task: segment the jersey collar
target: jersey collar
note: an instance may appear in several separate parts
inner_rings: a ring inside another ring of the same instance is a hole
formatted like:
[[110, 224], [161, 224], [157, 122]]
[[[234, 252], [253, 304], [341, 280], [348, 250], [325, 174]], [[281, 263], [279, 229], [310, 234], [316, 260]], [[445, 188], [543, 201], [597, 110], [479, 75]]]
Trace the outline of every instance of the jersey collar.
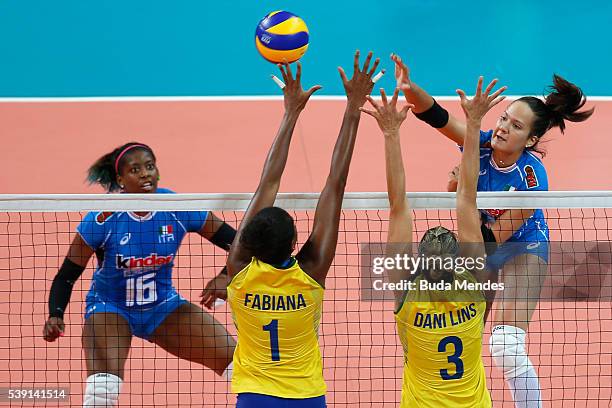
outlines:
[[509, 173], [513, 171], [518, 167], [516, 162], [510, 166], [508, 167], [499, 167], [496, 163], [493, 158], [492, 154], [489, 161], [492, 168], [500, 172], [505, 173]]
[[127, 214], [134, 220], [139, 222], [151, 220], [155, 214], [157, 212], [150, 212], [146, 215], [144, 216], [140, 216], [138, 215], [134, 212], [128, 211]]

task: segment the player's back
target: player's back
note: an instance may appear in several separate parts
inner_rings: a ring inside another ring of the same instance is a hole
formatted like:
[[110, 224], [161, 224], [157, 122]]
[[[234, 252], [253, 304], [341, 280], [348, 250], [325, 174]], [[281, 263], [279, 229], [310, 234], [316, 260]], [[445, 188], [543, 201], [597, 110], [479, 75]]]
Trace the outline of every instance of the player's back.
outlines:
[[[491, 400], [487, 387], [484, 367], [481, 356], [486, 303], [481, 291], [465, 291], [461, 289], [455, 290], [455, 283], [450, 283], [452, 289], [444, 291], [444, 295], [449, 301], [430, 301], [430, 299], [440, 299], [440, 291], [432, 290], [414, 290], [407, 292], [405, 301], [395, 315], [398, 328], [398, 333], [404, 349], [404, 368], [401, 407], [434, 407], [438, 408], [451, 407], [491, 407]], [[476, 283], [474, 277], [466, 272], [458, 276], [456, 282]], [[422, 282], [427, 282], [423, 276], [415, 280], [418, 289]]]
[[286, 269], [280, 269], [253, 258], [250, 264], [234, 276], [228, 287], [228, 298], [238, 333], [238, 342], [234, 356], [234, 372], [232, 382], [232, 393], [256, 393], [286, 398], [304, 398], [317, 397], [325, 394], [326, 388], [322, 373], [322, 361], [318, 341], [318, 331], [324, 289], [301, 269], [297, 261], [293, 260], [294, 264]]

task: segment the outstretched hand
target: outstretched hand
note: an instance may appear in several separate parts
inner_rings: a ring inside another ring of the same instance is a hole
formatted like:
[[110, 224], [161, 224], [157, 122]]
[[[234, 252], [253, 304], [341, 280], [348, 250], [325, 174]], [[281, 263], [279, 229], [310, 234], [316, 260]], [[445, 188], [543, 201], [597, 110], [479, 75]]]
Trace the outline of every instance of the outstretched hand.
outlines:
[[216, 299], [227, 300], [227, 286], [230, 280], [227, 274], [218, 274], [216, 277], [209, 281], [205, 288], [200, 295], [201, 299], [200, 304], [204, 306], [209, 309], [211, 309], [215, 303]]
[[461, 100], [461, 106], [465, 114], [466, 119], [480, 121], [489, 110], [503, 100], [506, 96], [500, 96], [501, 93], [505, 91], [507, 87], [503, 86], [492, 94], [490, 93], [499, 80], [496, 79], [492, 80], [483, 93], [482, 90], [483, 78], [481, 75], [478, 80], [475, 96], [471, 99], [468, 99], [464, 91], [460, 89], [456, 91]]
[[392, 61], [395, 63], [395, 69], [394, 74], [396, 81], [396, 87], [400, 89], [402, 92], [406, 92], [411, 89], [412, 85], [410, 78], [410, 71], [408, 67], [402, 60], [400, 56], [392, 53], [391, 56]]
[[372, 80], [373, 75], [379, 64], [380, 60], [378, 57], [375, 61], [373, 65], [370, 69], [370, 64], [373, 53], [369, 52], [367, 56], [362, 69], [359, 66], [359, 59], [360, 53], [358, 49], [354, 56], [354, 69], [353, 76], [349, 81], [342, 67], [338, 67], [339, 72], [344, 86], [348, 101], [348, 103], [351, 107], [358, 108], [362, 107], [366, 101], [366, 96], [370, 94], [373, 88], [375, 81]]
[[301, 82], [301, 65], [299, 61], [297, 64], [297, 72], [295, 78], [293, 76], [290, 65], [289, 63], [277, 64], [280, 70], [285, 84], [280, 84], [283, 91], [285, 108], [287, 112], [291, 112], [298, 113], [302, 111], [312, 94], [321, 88], [321, 85], [316, 85], [305, 91], [302, 89]]
[[361, 111], [373, 117], [377, 120], [378, 124], [384, 135], [389, 135], [398, 132], [401, 125], [406, 118], [409, 110], [415, 106], [410, 103], [399, 110], [397, 108], [397, 103], [399, 92], [399, 88], [396, 87], [391, 100], [389, 104], [385, 91], [382, 87], [380, 90], [382, 101], [382, 105], [377, 103], [370, 95], [365, 96], [375, 110], [369, 110], [364, 108], [360, 108]]

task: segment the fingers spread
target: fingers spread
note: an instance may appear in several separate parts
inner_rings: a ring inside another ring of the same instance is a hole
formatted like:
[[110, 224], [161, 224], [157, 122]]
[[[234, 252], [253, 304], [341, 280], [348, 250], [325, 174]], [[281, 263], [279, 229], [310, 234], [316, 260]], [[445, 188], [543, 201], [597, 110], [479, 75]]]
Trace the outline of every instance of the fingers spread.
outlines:
[[368, 72], [368, 68], [372, 57], [373, 55], [372, 51], [370, 51], [367, 56], [364, 63], [362, 72]]
[[475, 96], [479, 97], [482, 93], [482, 88], [483, 78], [484, 77], [480, 76], [477, 83], [476, 93]]
[[343, 67], [338, 67], [338, 70], [342, 80], [345, 85], [348, 81], [348, 80], [344, 71], [342, 68]]
[[371, 76], [373, 75], [377, 68], [380, 62], [380, 58], [376, 58], [376, 59], [373, 66], [369, 72], [368, 75]]
[[380, 88], [380, 92], [382, 101], [383, 102], [383, 106], [387, 106], [388, 104], [386, 93], [385, 94], [384, 88]]
[[407, 115], [408, 111], [414, 107], [414, 105], [405, 105], [401, 110], [402, 118], [405, 118]]
[[396, 87], [393, 94], [391, 102], [391, 106], [395, 108], [396, 107], [399, 94], [399, 89], [400, 88]]
[[504, 96], [500, 96], [502, 97], [499, 97], [492, 102], [490, 103], [489, 108], [491, 108], [496, 105], [502, 101], [507, 97]]
[[488, 98], [493, 99], [494, 99], [507, 89], [507, 86], [503, 86], [495, 92]]
[[293, 75], [290, 66], [291, 65], [286, 62], [284, 63], [287, 73], [288, 80], [293, 80]]
[[375, 118], [377, 118], [377, 112], [371, 110], [365, 109], [367, 108], [360, 107], [359, 110]]
[[297, 64], [296, 81], [300, 83], [302, 70], [301, 64], [298, 60]]
[[381, 108], [381, 106], [370, 96], [372, 95], [366, 95], [366, 98], [369, 102], [375, 109], [376, 111], [380, 112]]
[[308, 96], [310, 96], [315, 92], [322, 88], [322, 86], [318, 85], [316, 85], [312, 87], [307, 91]]
[[498, 79], [496, 78], [491, 81], [485, 90], [484, 94], [487, 95], [489, 94], [495, 85], [498, 81]]
[[278, 64], [279, 69], [281, 72], [283, 79], [286, 84], [287, 81], [287, 73], [286, 73], [284, 68], [282, 64]]

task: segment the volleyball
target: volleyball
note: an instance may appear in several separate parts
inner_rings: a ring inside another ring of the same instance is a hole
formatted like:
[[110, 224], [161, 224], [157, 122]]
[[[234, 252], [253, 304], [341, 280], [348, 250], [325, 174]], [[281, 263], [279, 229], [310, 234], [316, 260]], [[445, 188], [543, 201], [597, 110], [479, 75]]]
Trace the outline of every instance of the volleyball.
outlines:
[[308, 29], [304, 21], [299, 17], [287, 11], [274, 11], [263, 17], [257, 26], [255, 38], [256, 47], [260, 54], [267, 60], [273, 63], [281, 63], [285, 61], [289, 63], [296, 61], [302, 57], [308, 48], [309, 40], [309, 34]]

